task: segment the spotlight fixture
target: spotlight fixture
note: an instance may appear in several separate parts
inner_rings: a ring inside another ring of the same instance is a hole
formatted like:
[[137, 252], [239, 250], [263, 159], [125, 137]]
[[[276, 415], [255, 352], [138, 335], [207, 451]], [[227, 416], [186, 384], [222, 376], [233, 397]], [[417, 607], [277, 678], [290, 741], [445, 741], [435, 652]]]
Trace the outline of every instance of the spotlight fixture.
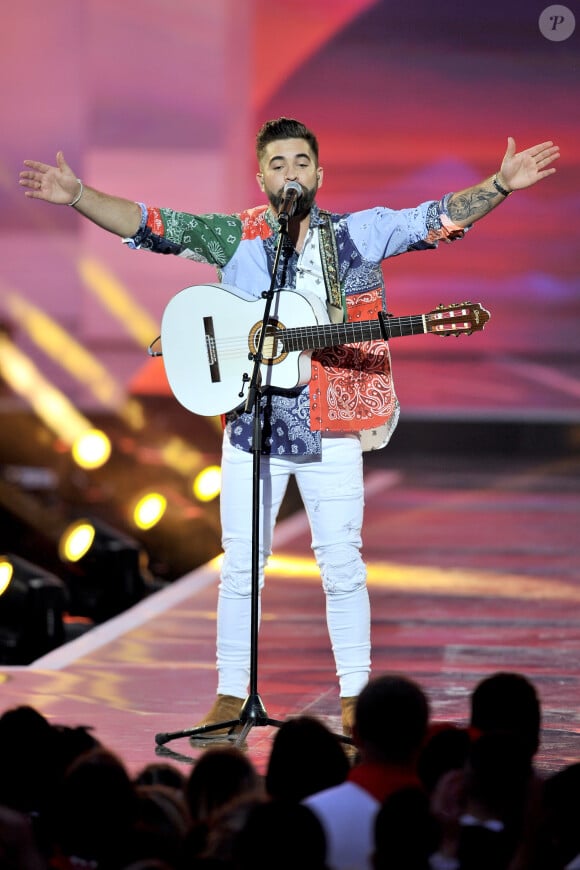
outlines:
[[65, 583], [59, 578], [40, 567], [16, 555], [0, 555], [0, 661], [4, 664], [28, 664], [65, 642], [63, 615], [67, 607], [67, 592]]
[[67, 577], [70, 599], [70, 613], [77, 616], [86, 616], [100, 623], [122, 612], [135, 604], [156, 588], [148, 568], [148, 557], [140, 543], [123, 533], [109, 526], [99, 519], [78, 519], [63, 532], [59, 544], [59, 556], [68, 566]]

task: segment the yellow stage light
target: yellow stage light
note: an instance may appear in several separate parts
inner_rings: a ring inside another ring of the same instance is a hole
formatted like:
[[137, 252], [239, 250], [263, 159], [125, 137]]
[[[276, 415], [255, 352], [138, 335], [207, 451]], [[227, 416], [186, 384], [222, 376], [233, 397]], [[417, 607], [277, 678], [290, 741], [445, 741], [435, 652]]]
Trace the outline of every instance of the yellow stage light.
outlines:
[[13, 574], [14, 569], [12, 563], [3, 557], [0, 561], [0, 596], [4, 593], [10, 584]]
[[111, 443], [107, 435], [99, 429], [90, 429], [80, 434], [72, 446], [72, 455], [76, 463], [81, 467], [87, 469], [94, 469], [102, 466], [109, 460], [111, 453]]
[[214, 499], [219, 495], [221, 488], [221, 470], [219, 466], [212, 465], [207, 467], [198, 474], [193, 483], [193, 490], [194, 494], [199, 501], [208, 502]]
[[66, 562], [77, 562], [88, 552], [93, 543], [95, 535], [95, 528], [91, 523], [85, 520], [80, 520], [69, 526], [62, 534], [59, 544], [59, 555], [62, 560]]
[[151, 492], [141, 497], [133, 509], [133, 521], [138, 528], [144, 530], [150, 529], [160, 521], [165, 513], [167, 506], [167, 499], [161, 493]]

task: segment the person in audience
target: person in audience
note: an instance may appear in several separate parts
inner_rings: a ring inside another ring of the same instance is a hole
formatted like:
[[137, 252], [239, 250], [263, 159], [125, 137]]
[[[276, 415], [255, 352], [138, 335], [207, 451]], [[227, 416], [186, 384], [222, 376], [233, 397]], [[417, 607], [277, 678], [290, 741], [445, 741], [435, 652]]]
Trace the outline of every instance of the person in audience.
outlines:
[[124, 764], [118, 756], [104, 747], [97, 747], [82, 754], [70, 765], [59, 788], [55, 794], [52, 816], [53, 847], [50, 863], [51, 870], [70, 870], [75, 867], [95, 867], [99, 870], [119, 870], [132, 860], [133, 833], [138, 816], [138, 806], [136, 789]]
[[299, 802], [311, 794], [339, 784], [345, 780], [350, 768], [350, 763], [340, 741], [320, 720], [310, 716], [301, 716], [287, 720], [281, 725], [274, 738], [269, 756], [265, 780], [266, 791], [271, 798]]
[[186, 787], [187, 777], [185, 773], [173, 764], [162, 762], [152, 762], [144, 766], [136, 775], [133, 780], [136, 786], [147, 785], [164, 785], [184, 793]]
[[566, 766], [546, 777], [542, 784], [539, 819], [533, 830], [524, 841], [521, 860], [514, 866], [512, 870], [580, 870], [580, 761]]
[[[5, 711], [0, 717], [0, 804], [29, 815], [36, 817], [42, 814], [50, 798], [59, 770], [55, 756], [55, 733], [50, 723], [39, 711], [28, 705], [21, 705]], [[22, 763], [26, 758], [26, 766]]]
[[327, 864], [331, 870], [346, 870], [355, 867], [359, 870], [371, 870], [374, 847], [374, 827], [377, 814], [383, 802], [392, 794], [402, 788], [422, 788], [417, 772], [417, 758], [426, 734], [429, 717], [429, 707], [427, 697], [419, 685], [404, 676], [386, 674], [372, 679], [363, 689], [356, 700], [353, 739], [359, 753], [359, 760], [351, 769], [345, 782], [307, 797], [303, 802], [319, 818], [325, 833], [327, 844]]
[[442, 776], [451, 770], [460, 770], [464, 767], [471, 747], [472, 739], [469, 729], [458, 726], [450, 722], [432, 724], [428, 730], [428, 734], [420, 752], [417, 767], [419, 776], [424, 787], [430, 795], [433, 792]]
[[[264, 792], [255, 791], [243, 793], [229, 801], [214, 812], [208, 821], [207, 830], [207, 836], [203, 847], [198, 854], [191, 857], [186, 856], [188, 870], [223, 870], [228, 867], [238, 870], [235, 861], [235, 852], [238, 846], [238, 839], [247, 822], [254, 808], [261, 805], [269, 800]], [[257, 864], [260, 846], [259, 841], [255, 846]]]
[[179, 868], [183, 863], [186, 837], [190, 827], [190, 820], [184, 793], [178, 789], [164, 784], [136, 784], [136, 796], [137, 800], [136, 819], [132, 835], [131, 852], [133, 860], [149, 860], [154, 858], [165, 863], [172, 868]]
[[206, 750], [197, 761], [186, 781], [184, 793], [191, 823], [185, 846], [186, 852], [192, 859], [202, 854], [206, 848], [208, 836], [215, 817], [222, 808], [243, 795], [264, 795], [263, 781], [250, 759], [236, 746], [215, 746]]
[[527, 867], [526, 849], [530, 834], [538, 823], [540, 806], [541, 779], [533, 763], [540, 743], [541, 723], [541, 705], [535, 686], [521, 673], [499, 671], [485, 677], [475, 687], [470, 697], [469, 733], [471, 742], [465, 764], [442, 774], [432, 792], [432, 809], [441, 826], [441, 840], [437, 854], [431, 859], [434, 870], [441, 866], [448, 870], [453, 867], [469, 870], [484, 866], [522, 868]]
[[246, 820], [233, 845], [233, 866], [238, 870], [253, 870], [259, 866], [281, 870], [327, 870], [326, 857], [326, 842], [322, 825], [312, 811], [302, 804], [275, 799], [257, 803], [251, 807]]
[[492, 866], [495, 870], [507, 870], [515, 856], [523, 837], [533, 772], [529, 751], [513, 733], [491, 732], [483, 735], [474, 742], [464, 769], [464, 807], [459, 819], [458, 855], [460, 870], [486, 870]]
[[0, 717], [0, 805], [22, 814], [24, 828], [30, 824], [37, 848], [44, 856], [49, 853], [51, 840], [50, 813], [53, 797], [61, 782], [69, 762], [77, 748], [76, 743], [77, 730], [52, 725], [44, 715], [30, 705], [21, 705], [5, 711]]
[[0, 804], [0, 867], [6, 870], [47, 870], [46, 857], [39, 847], [31, 816], [18, 811]]
[[411, 787], [398, 790], [389, 795], [381, 806], [376, 817], [374, 828], [374, 850], [372, 858], [372, 870], [429, 870], [429, 859], [431, 854], [436, 851], [439, 841], [439, 831], [437, 823], [430, 810], [429, 797], [423, 789]]
[[538, 751], [541, 731], [541, 703], [533, 683], [521, 673], [505, 671], [499, 671], [484, 678], [477, 684], [470, 697], [470, 727], [477, 733], [504, 732], [516, 735], [532, 760]]

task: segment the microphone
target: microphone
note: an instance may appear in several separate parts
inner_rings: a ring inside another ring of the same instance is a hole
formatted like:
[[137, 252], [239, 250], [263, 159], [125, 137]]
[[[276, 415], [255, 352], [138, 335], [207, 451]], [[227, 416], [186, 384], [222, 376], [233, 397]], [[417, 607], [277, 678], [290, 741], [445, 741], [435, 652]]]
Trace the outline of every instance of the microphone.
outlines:
[[296, 209], [297, 200], [302, 194], [302, 189], [299, 183], [295, 181], [290, 181], [285, 184], [281, 204], [278, 213], [278, 218], [279, 222], [287, 222], [290, 217], [292, 217]]

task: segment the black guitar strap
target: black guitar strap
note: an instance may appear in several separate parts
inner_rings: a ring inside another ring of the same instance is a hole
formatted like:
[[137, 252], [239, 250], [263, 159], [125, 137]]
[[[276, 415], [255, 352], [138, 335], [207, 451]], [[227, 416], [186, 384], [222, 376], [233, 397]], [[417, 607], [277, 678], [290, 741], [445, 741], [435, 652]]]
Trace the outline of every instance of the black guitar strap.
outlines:
[[331, 212], [319, 210], [319, 214], [323, 220], [319, 227], [320, 248], [322, 267], [326, 290], [328, 312], [331, 323], [340, 323], [346, 321], [346, 309], [345, 298], [340, 286], [338, 256], [335, 233], [331, 218]]

